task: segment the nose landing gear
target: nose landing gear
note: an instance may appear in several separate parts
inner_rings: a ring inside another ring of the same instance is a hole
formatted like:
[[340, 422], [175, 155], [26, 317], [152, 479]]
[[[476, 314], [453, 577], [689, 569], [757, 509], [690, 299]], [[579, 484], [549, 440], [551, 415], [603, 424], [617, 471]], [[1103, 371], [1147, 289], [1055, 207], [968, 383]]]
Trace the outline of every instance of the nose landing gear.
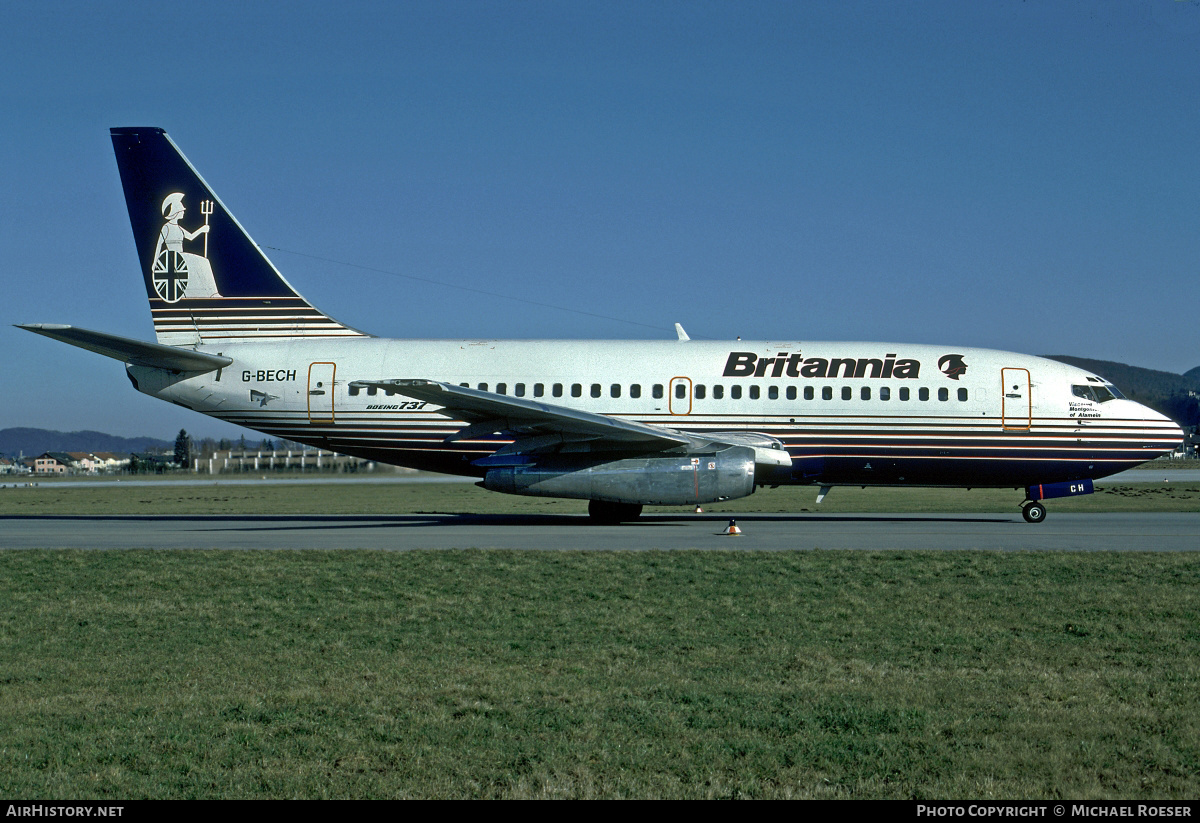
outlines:
[[1045, 507], [1040, 501], [1032, 500], [1027, 500], [1022, 506], [1022, 515], [1025, 521], [1031, 523], [1041, 523], [1045, 518], [1047, 513]]
[[1022, 515], [1026, 522], [1037, 523], [1044, 521], [1047, 512], [1041, 501], [1045, 499], [1074, 496], [1094, 493], [1094, 485], [1092, 479], [1084, 478], [1079, 480], [1066, 481], [1026, 486], [1026, 501], [1022, 505]]

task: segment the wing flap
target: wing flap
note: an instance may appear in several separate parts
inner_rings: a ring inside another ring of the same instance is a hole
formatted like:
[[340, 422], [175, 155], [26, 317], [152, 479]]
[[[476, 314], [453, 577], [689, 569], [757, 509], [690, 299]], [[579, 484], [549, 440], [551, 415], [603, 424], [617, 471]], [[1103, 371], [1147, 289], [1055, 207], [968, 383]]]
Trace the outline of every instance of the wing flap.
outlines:
[[623, 445], [661, 449], [696, 445], [704, 441], [679, 431], [527, 399], [497, 394], [430, 380], [384, 380], [380, 381], [354, 381], [353, 386], [372, 387], [402, 394], [440, 406], [440, 413], [452, 418], [465, 420], [472, 425], [458, 435], [451, 435], [457, 439], [500, 431], [523, 435], [550, 434], [569, 435], [571, 440], [588, 439], [601, 440]]

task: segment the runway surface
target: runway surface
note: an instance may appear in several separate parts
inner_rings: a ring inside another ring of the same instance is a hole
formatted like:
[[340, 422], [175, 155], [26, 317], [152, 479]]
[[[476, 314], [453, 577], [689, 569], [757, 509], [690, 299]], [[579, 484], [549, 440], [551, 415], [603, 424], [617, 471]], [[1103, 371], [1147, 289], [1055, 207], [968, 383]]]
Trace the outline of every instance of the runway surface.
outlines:
[[[158, 516], [0, 516], [0, 548], [155, 549], [375, 549], [398, 550], [474, 548], [553, 550], [596, 550], [703, 549], [707, 550], [920, 549], [1175, 551], [1200, 551], [1200, 513], [1051, 513], [1044, 523], [1026, 524], [1018, 512], [987, 514], [847, 514], [647, 515], [632, 525], [596, 526], [583, 516], [492, 515]], [[744, 533], [736, 538], [719, 534], [733, 516]]]

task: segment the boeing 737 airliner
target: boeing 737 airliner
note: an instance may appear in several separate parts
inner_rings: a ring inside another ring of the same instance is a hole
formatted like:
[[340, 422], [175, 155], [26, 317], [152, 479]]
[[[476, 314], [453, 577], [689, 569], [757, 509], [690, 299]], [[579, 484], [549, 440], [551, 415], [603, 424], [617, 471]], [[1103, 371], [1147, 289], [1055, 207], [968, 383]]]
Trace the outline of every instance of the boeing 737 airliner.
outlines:
[[158, 342], [154, 344], [68, 326], [31, 323], [24, 328], [122, 361], [136, 390], [263, 433], [379, 462], [479, 478], [483, 488], [514, 494], [588, 499], [591, 517], [605, 523], [635, 519], [644, 504], [693, 505], [748, 496], [760, 485], [811, 484], [825, 492], [835, 485], [931, 486], [1024, 488], [1024, 519], [1036, 523], [1045, 517], [1044, 499], [1093, 492], [1092, 481], [1167, 453], [1181, 443], [1182, 431], [1170, 419], [1126, 398], [1106, 380], [1077, 368], [1034, 356], [967, 347], [855, 342], [699, 342], [678, 329], [678, 341], [383, 340], [325, 316], [291, 287], [161, 128], [118, 128], [111, 133]]

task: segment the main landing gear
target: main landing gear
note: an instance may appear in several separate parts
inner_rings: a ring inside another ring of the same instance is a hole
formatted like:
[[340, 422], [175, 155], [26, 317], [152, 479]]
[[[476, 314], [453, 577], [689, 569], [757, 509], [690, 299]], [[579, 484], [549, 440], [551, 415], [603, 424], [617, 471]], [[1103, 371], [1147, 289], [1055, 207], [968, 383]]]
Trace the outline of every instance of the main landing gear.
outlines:
[[1022, 506], [1022, 515], [1026, 522], [1033, 523], [1041, 523], [1045, 518], [1047, 513], [1044, 505], [1040, 501], [1028, 500]]
[[590, 500], [588, 508], [588, 512], [592, 521], [598, 524], [613, 525], [628, 521], [636, 520], [640, 515], [644, 506], [640, 504], [631, 504], [606, 501]]

